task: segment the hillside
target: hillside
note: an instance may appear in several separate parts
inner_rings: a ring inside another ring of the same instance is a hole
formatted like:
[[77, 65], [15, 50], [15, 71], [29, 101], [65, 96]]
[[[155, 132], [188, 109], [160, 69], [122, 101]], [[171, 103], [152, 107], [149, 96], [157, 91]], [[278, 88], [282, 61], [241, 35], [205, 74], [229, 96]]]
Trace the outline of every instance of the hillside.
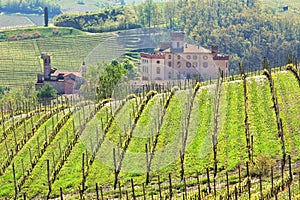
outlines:
[[[196, 86], [187, 80], [171, 90], [159, 88], [158, 93], [152, 92], [120, 101], [106, 101], [96, 104], [90, 102], [73, 104], [74, 102], [48, 106], [44, 110], [43, 106], [17, 106], [2, 110], [0, 152], [0, 198], [12, 198], [16, 192], [18, 197], [39, 198], [46, 196], [55, 197], [64, 194], [64, 199], [84, 197], [88, 199], [104, 197], [141, 198], [145, 196], [159, 198], [158, 196], [191, 199], [200, 194], [202, 198], [211, 199], [216, 197], [236, 196], [240, 199], [247, 199], [249, 190], [252, 198], [279, 196], [281, 200], [288, 198], [287, 188], [290, 188], [291, 196], [295, 199], [299, 198], [298, 181], [299, 172], [300, 130], [299, 118], [300, 92], [299, 82], [293, 72], [277, 69], [272, 71], [273, 86], [266, 75], [258, 74], [249, 74], [245, 80], [238, 76], [219, 81], [202, 83]], [[283, 177], [281, 177], [280, 166], [284, 166]], [[282, 122], [282, 130], [278, 124], [278, 116]], [[285, 155], [285, 164], [281, 165], [282, 156]], [[272, 166], [274, 176], [269, 172]], [[169, 88], [176, 83], [167, 84]], [[115, 91], [122, 91], [119, 86]], [[271, 177], [274, 184], [271, 188]], [[249, 171], [246, 170], [249, 162]]]
[[[18, 88], [25, 85], [20, 83], [32, 84], [36, 82], [36, 74], [41, 72], [42, 68], [40, 55], [44, 52], [49, 53], [52, 57], [52, 65], [58, 69], [65, 70], [79, 70], [83, 61], [88, 65], [95, 65], [102, 62], [109, 62], [120, 57], [126, 52], [143, 48], [155, 48], [156, 44], [152, 41], [154, 37], [159, 38], [159, 36], [152, 36], [149, 40], [149, 34], [141, 29], [116, 33], [87, 34], [74, 29], [64, 28], [44, 28], [36, 29], [22, 29], [14, 31], [7, 31], [0, 33], [0, 37], [3, 41], [0, 42], [0, 50], [1, 54], [0, 63], [0, 85], [12, 88]], [[28, 39], [22, 39], [21, 37], [26, 35], [28, 36], [33, 34], [39, 31], [40, 37], [32, 40]], [[7, 41], [8, 38], [18, 38], [18, 41]], [[58, 30], [60, 35], [54, 35], [52, 30]], [[160, 33], [162, 36], [166, 33]]]

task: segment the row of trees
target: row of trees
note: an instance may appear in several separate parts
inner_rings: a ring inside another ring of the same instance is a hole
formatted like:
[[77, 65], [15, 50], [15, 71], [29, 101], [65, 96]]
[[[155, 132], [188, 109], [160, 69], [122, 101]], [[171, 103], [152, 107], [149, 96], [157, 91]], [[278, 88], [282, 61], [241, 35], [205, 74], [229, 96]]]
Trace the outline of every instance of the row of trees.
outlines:
[[24, 1], [14, 0], [8, 0], [4, 3], [0, 1], [0, 12], [13, 13], [35, 14], [43, 14], [44, 12], [44, 7], [48, 7], [49, 15], [52, 16], [62, 13], [61, 12], [60, 6], [52, 1], [44, 0], [28, 0]]

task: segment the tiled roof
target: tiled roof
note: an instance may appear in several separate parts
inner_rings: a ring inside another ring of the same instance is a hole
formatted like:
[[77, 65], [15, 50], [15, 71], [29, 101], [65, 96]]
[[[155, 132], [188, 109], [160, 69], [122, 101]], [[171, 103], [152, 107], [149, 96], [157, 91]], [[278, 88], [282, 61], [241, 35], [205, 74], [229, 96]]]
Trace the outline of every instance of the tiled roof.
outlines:
[[52, 74], [50, 75], [53, 76], [58, 76], [59, 74], [63, 74], [64, 78], [65, 77], [72, 74], [75, 76], [80, 77], [82, 77], [81, 73], [79, 72], [65, 71], [57, 70]]
[[[183, 53], [211, 53], [211, 50], [209, 50], [203, 47], [199, 46], [186, 43], [184, 43], [183, 49]], [[162, 52], [169, 53], [175, 53], [173, 52], [172, 52], [171, 48], [168, 48], [166, 49]]]
[[190, 44], [186, 43], [184, 45], [184, 53], [195, 53], [193, 52], [198, 53], [211, 53], [211, 50], [209, 50], [200, 46]]

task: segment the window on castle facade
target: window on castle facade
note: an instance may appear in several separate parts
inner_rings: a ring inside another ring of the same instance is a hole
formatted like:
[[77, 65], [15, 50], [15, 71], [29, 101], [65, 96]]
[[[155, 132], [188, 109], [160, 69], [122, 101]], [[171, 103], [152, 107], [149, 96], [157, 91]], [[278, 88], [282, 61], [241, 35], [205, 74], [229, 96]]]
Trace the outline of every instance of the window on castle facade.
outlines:
[[156, 73], [159, 74], [160, 74], [160, 67], [157, 67], [156, 69]]
[[190, 68], [191, 67], [191, 63], [189, 62], [187, 62], [186, 65], [187, 68]]

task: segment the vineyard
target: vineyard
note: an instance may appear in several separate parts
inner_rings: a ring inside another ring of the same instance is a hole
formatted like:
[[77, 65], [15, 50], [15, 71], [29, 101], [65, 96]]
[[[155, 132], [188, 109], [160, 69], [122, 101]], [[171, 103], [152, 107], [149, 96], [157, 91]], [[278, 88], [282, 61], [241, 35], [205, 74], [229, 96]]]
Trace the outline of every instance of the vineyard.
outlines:
[[129, 95], [126, 99], [120, 100], [109, 99], [98, 103], [83, 101], [67, 101], [57, 98], [56, 103], [45, 106], [24, 101], [23, 105], [11, 103], [1, 106], [0, 145], [1, 149], [0, 160], [0, 199], [13, 198], [47, 198], [104, 199], [111, 198], [134, 199], [144, 198], [163, 199], [167, 198], [180, 199], [249, 199], [275, 198], [284, 199], [298, 199], [300, 192], [300, 173], [299, 168], [300, 134], [299, 113], [300, 100], [299, 73], [283, 70], [250, 75], [244, 74], [240, 76], [221, 79], [211, 82], [196, 83], [188, 81], [178, 84], [170, 83], [168, 87], [163, 86], [151, 91], [148, 86], [140, 95]]
[[[61, 31], [64, 37], [48, 37], [31, 40], [5, 41], [0, 42], [0, 51], [1, 55], [0, 62], [0, 85], [4, 86], [8, 86], [12, 88], [29, 85], [36, 82], [36, 75], [42, 72], [42, 68], [41, 53], [48, 52], [52, 57], [52, 66], [60, 70], [73, 70], [78, 71], [84, 60], [88, 66], [104, 62], [110, 62], [114, 59], [120, 58], [124, 53], [144, 47], [145, 48], [154, 48], [155, 46], [147, 34], [143, 32], [137, 32], [140, 30], [126, 31], [118, 34], [116, 33], [107, 33], [87, 35], [86, 34], [76, 35], [78, 31], [74, 34], [75, 36], [65, 36], [70, 30], [68, 29], [59, 30]], [[49, 34], [47, 33], [43, 33], [43, 30], [41, 29], [42, 34]]]

